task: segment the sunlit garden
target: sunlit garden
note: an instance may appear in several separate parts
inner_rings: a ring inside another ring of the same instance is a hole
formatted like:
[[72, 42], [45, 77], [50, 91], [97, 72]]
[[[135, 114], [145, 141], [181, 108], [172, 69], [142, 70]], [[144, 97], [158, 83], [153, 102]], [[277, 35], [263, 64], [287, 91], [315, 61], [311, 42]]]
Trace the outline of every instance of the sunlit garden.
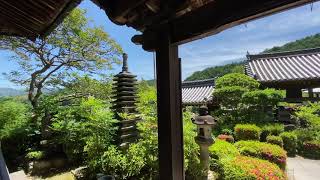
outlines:
[[[0, 139], [2, 152], [9, 172], [23, 171], [30, 177], [42, 179], [48, 178], [69, 179], [96, 179], [100, 177], [119, 179], [159, 179], [158, 142], [157, 95], [155, 86], [143, 80], [136, 80], [134, 75], [130, 74], [125, 62], [122, 73], [115, 75], [105, 71], [121, 64], [123, 51], [120, 45], [115, 41], [100, 27], [96, 27], [86, 18], [84, 10], [76, 9], [49, 36], [33, 41], [20, 37], [0, 37], [0, 49], [13, 53], [12, 60], [21, 68], [4, 75], [12, 82], [24, 86], [27, 91], [27, 96], [0, 97]], [[200, 106], [183, 106], [183, 142], [185, 179], [193, 180], [202, 179], [207, 176], [211, 179], [224, 179], [228, 180], [241, 179], [263, 179], [286, 180], [289, 176], [286, 158], [298, 156], [311, 159], [320, 159], [320, 104], [308, 102], [300, 104], [282, 102], [286, 95], [285, 91], [263, 87], [255, 78], [239, 73], [229, 73], [216, 79], [212, 100], [217, 104], [216, 108], [209, 109], [208, 115], [214, 119], [210, 136], [214, 142], [209, 148], [208, 170], [203, 166], [199, 144], [195, 139], [199, 134], [199, 130], [193, 119], [199, 116]], [[280, 105], [291, 109], [290, 124], [277, 120], [277, 110]], [[123, 121], [133, 124], [123, 126]]]

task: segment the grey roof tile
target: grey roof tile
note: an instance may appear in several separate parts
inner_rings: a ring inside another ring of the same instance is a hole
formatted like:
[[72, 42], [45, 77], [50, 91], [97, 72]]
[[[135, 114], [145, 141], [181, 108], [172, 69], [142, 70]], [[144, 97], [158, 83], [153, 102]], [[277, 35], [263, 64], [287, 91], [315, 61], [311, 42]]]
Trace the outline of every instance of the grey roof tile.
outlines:
[[182, 82], [182, 103], [185, 105], [192, 105], [201, 104], [205, 102], [206, 99], [207, 101], [212, 99], [212, 94], [214, 90], [214, 79], [205, 79], [207, 80], [190, 81], [186, 81]]
[[320, 79], [320, 48], [315, 48], [313, 49], [309, 49], [296, 51], [276, 53], [263, 54], [251, 55], [247, 55], [248, 60], [245, 66], [246, 74], [256, 79], [261, 82], [279, 82], [286, 81], [299, 80]]

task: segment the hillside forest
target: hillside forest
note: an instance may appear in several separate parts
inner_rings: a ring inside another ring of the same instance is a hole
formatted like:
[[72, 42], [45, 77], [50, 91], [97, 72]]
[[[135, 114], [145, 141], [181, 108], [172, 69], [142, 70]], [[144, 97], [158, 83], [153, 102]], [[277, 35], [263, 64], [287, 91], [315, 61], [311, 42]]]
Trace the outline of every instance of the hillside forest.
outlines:
[[[197, 71], [185, 79], [186, 81], [199, 80], [213, 78], [220, 77], [226, 74], [231, 73], [244, 73], [244, 71], [243, 67], [244, 61], [236, 63], [228, 64], [220, 66], [216, 66], [207, 68], [201, 71]], [[320, 47], [320, 33], [313, 35], [291, 42], [285, 44], [281, 46], [276, 46], [269, 49], [265, 49], [262, 53], [271, 53], [289, 51], [299, 50]]]

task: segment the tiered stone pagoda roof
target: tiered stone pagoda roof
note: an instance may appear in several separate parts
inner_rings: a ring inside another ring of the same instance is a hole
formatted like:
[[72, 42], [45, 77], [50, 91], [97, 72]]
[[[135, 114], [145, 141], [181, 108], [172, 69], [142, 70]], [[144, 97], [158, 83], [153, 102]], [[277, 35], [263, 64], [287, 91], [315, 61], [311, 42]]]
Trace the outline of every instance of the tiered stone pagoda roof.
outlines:
[[[123, 65], [122, 70], [119, 74], [115, 75], [114, 82], [114, 102], [113, 108], [115, 112], [116, 119], [120, 120], [119, 121], [118, 139], [117, 140], [120, 147], [127, 147], [130, 143], [135, 141], [138, 137], [139, 133], [136, 127], [136, 123], [139, 119], [137, 114], [136, 105], [136, 89], [137, 91], [136, 85], [137, 83], [136, 76], [132, 74], [128, 71], [127, 54], [123, 54]], [[120, 114], [125, 114], [123, 116]]]

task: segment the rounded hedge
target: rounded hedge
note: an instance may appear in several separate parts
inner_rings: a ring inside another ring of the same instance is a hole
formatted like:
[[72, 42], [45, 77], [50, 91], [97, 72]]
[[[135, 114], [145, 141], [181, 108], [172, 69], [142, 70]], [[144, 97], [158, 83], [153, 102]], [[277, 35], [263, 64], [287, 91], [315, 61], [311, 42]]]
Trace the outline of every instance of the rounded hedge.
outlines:
[[226, 141], [230, 143], [234, 143], [234, 139], [233, 136], [230, 135], [220, 134], [217, 138], [221, 140], [222, 140]]
[[235, 136], [237, 140], [260, 140], [261, 128], [258, 127], [258, 126], [251, 124], [237, 124], [234, 128]]
[[268, 143], [280, 146], [281, 147], [283, 147], [283, 141], [281, 137], [280, 136], [276, 136], [270, 135], [271, 136], [267, 136], [266, 141], [267, 139], [267, 143]]
[[302, 155], [308, 158], [315, 159], [320, 159], [320, 141], [319, 141], [313, 140], [315, 141], [308, 141], [303, 143], [303, 146]]
[[297, 138], [296, 134], [295, 134], [292, 132], [284, 132], [280, 134], [281, 139], [282, 138], [284, 146], [283, 144], [283, 146], [286, 151], [287, 151], [289, 156], [295, 156], [297, 151]]
[[213, 158], [217, 159], [230, 158], [234, 157], [240, 154], [237, 148], [232, 144], [226, 141], [218, 139], [213, 145], [209, 147], [210, 156]]
[[287, 156], [285, 150], [284, 150], [280, 147], [276, 145], [261, 142], [257, 141], [240, 141], [235, 143], [236, 148], [238, 148], [238, 149], [242, 155], [251, 156], [267, 160], [278, 165], [281, 169], [285, 169]]
[[277, 136], [281, 134], [283, 131], [284, 133], [284, 125], [282, 124], [275, 123], [273, 124], [267, 124], [260, 126], [262, 130], [260, 138], [263, 142], [267, 140], [267, 136], [272, 135]]
[[277, 166], [276, 165], [265, 160], [244, 156], [237, 156], [236, 158], [229, 160], [231, 159], [223, 159], [221, 165], [222, 163], [223, 169], [223, 173], [221, 178], [227, 180], [232, 180], [236, 179], [241, 180], [253, 180], [258, 179], [279, 180], [283, 180], [287, 179], [285, 173]]
[[230, 86], [237, 86], [249, 89], [257, 89], [259, 86], [260, 85], [258, 81], [251, 77], [244, 74], [236, 73], [229, 73], [231, 74], [227, 74], [217, 79], [215, 85], [217, 89]]

